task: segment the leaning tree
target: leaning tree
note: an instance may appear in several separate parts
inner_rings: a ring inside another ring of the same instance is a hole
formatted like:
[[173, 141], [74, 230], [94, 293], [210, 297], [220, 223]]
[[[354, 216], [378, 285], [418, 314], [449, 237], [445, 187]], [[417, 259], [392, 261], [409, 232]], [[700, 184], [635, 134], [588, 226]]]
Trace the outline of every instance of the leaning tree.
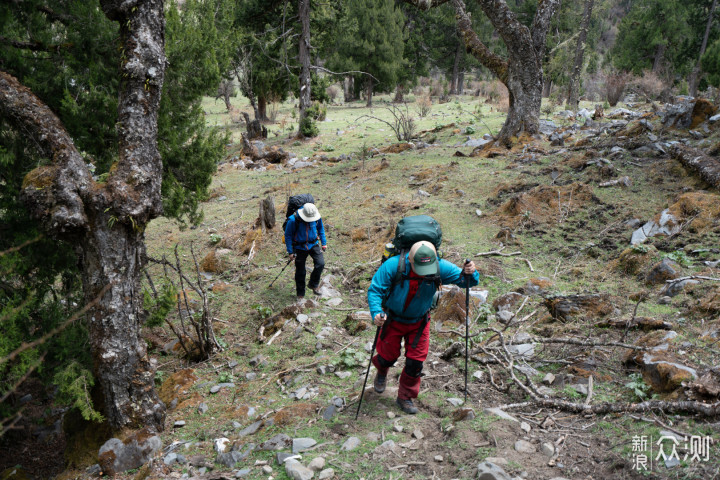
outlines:
[[163, 167], [157, 144], [158, 114], [166, 64], [164, 49], [165, 20], [162, 0], [101, 0], [101, 7], [106, 16], [119, 24], [122, 58], [119, 75], [120, 81], [117, 124], [118, 157], [104, 182], [94, 180], [84, 158], [63, 124], [48, 106], [10, 74], [0, 71], [0, 114], [6, 122], [33, 140], [37, 149], [49, 160], [49, 164], [35, 168], [26, 175], [20, 196], [47, 233], [76, 247], [82, 272], [84, 296], [92, 307], [88, 313], [90, 340], [96, 377], [102, 389], [106, 417], [113, 427], [146, 426], [162, 429], [166, 409], [153, 389], [154, 376], [140, 332], [143, 315], [140, 275], [145, 264], [144, 230], [149, 221], [162, 213], [161, 190]]
[[507, 145], [512, 144], [512, 138], [523, 132], [533, 134], [538, 133], [543, 81], [543, 70], [542, 66], [546, 39], [551, 19], [560, 4], [560, 0], [538, 0], [537, 11], [530, 27], [523, 25], [504, 0], [476, 0], [507, 47], [507, 59], [494, 53], [486, 46], [473, 29], [470, 17], [462, 0], [403, 0], [422, 9], [427, 9], [450, 2], [456, 10], [457, 27], [464, 40], [467, 49], [480, 63], [491, 71], [509, 90], [509, 111], [505, 122], [498, 136], [498, 142]]

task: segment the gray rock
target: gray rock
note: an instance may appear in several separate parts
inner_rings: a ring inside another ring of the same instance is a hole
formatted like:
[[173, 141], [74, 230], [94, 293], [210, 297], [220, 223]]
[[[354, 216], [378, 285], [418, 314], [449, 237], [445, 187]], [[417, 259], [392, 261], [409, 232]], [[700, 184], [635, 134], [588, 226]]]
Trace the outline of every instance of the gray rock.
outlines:
[[489, 139], [469, 139], [469, 140], [462, 144], [462, 146], [475, 148], [480, 147], [481, 147], [492, 141], [492, 139], [488, 140]]
[[549, 135], [553, 133], [558, 127], [553, 121], [549, 120], [539, 119], [539, 133], [545, 135]]
[[506, 323], [508, 323], [514, 317], [514, 313], [507, 310], [501, 310], [497, 312], [497, 316], [501, 322]]
[[342, 372], [335, 372], [335, 375], [340, 378], [343, 379], [349, 378], [352, 374], [351, 372], [344, 371]]
[[257, 378], [257, 374], [254, 372], [249, 372], [245, 374], [246, 380], [251, 381], [255, 380]]
[[534, 344], [530, 343], [524, 344], [511, 345], [507, 346], [509, 353], [514, 355], [526, 358], [531, 358], [534, 354]]
[[292, 443], [292, 439], [286, 434], [281, 433], [274, 436], [260, 445], [258, 449], [264, 451], [282, 450], [290, 447]]
[[535, 446], [528, 442], [524, 440], [517, 440], [514, 445], [514, 449], [517, 451], [521, 453], [528, 453], [528, 454], [537, 452]]
[[330, 468], [323, 470], [319, 473], [318, 479], [321, 480], [327, 480], [332, 479], [335, 475], [334, 469]]
[[248, 426], [238, 433], [238, 436], [241, 438], [256, 433], [263, 425], [263, 420], [259, 420], [254, 422]]
[[327, 367], [325, 366], [319, 366], [316, 368], [316, 372], [320, 375], [325, 375], [327, 372]]
[[234, 449], [229, 452], [221, 453], [218, 454], [215, 461], [229, 468], [233, 468], [236, 464], [246, 459], [255, 449], [255, 445], [251, 443], [246, 446], [244, 450], [240, 451]]
[[264, 474], [269, 475], [273, 473], [273, 469], [269, 465], [265, 465], [261, 467]]
[[297, 399], [301, 399], [306, 393], [307, 392], [307, 388], [306, 387], [302, 387], [295, 392], [295, 396]]
[[435, 455], [433, 460], [439, 463], [440, 463], [444, 461], [444, 457], [441, 455]]
[[249, 361], [249, 365], [252, 367], [262, 367], [266, 365], [267, 365], [267, 361], [265, 357], [262, 355], [258, 355], [254, 357]]
[[242, 478], [247, 476], [250, 475], [251, 471], [251, 469], [249, 468], [245, 468], [238, 470], [235, 474], [235, 478]]
[[296, 454], [306, 450], [316, 445], [317, 441], [311, 438], [296, 438], [292, 440], [292, 453]]
[[485, 460], [486, 462], [493, 463], [500, 466], [506, 466], [510, 463], [509, 462], [506, 458], [502, 457], [487, 457]]
[[454, 406], [457, 407], [461, 406], [464, 402], [462, 399], [454, 397], [450, 398], [448, 398], [447, 401]]
[[308, 468], [314, 471], [318, 472], [324, 469], [326, 463], [326, 459], [323, 457], [317, 457], [311, 461], [308, 465]]
[[661, 295], [671, 297], [675, 296], [683, 292], [683, 291], [687, 286], [696, 285], [700, 281], [696, 280], [689, 279], [676, 282], [669, 283], [665, 286], [661, 292]]
[[376, 442], [380, 441], [381, 437], [381, 435], [377, 433], [373, 432], [371, 432], [366, 435], [367, 440], [368, 440], [371, 442]]
[[345, 399], [341, 397], [333, 397], [331, 401], [336, 407], [341, 408], [345, 406]]
[[484, 375], [482, 371], [478, 370], [479, 371], [475, 371], [472, 375], [472, 378], [478, 381], [482, 382], [484, 378]]
[[323, 419], [327, 421], [329, 421], [332, 419], [336, 412], [337, 408], [334, 404], [332, 404], [325, 408], [323, 412]]
[[645, 280], [647, 284], [653, 285], [664, 284], [667, 279], [675, 279], [679, 274], [680, 266], [675, 262], [668, 258], [664, 258], [661, 262], [655, 264], [646, 276]]
[[301, 313], [297, 315], [297, 321], [303, 324], [307, 323], [309, 320], [309, 316], [305, 314]]
[[418, 189], [417, 194], [418, 196], [425, 197], [430, 197], [431, 195], [431, 194], [421, 189]]
[[668, 209], [662, 211], [658, 222], [651, 220], [633, 233], [631, 243], [633, 245], [644, 242], [648, 238], [658, 235], [672, 236], [680, 231], [681, 225], [674, 216], [670, 213]]
[[396, 422], [393, 426], [393, 431], [399, 433], [401, 433], [404, 429], [405, 428], [401, 425], [397, 423]]
[[529, 377], [533, 377], [535, 376], [540, 375], [540, 372], [536, 369], [531, 366], [527, 365], [519, 364], [521, 365], [515, 365], [516, 369]]
[[543, 378], [542, 383], [544, 383], [546, 385], [552, 385], [555, 380], [555, 375], [552, 373], [547, 373]]
[[102, 470], [99, 464], [95, 464], [93, 465], [92, 465], [86, 469], [86, 473], [91, 476], [95, 476], [101, 474]]
[[361, 440], [357, 437], [352, 436], [354, 437], [349, 437], [343, 444], [340, 449], [346, 451], [351, 451], [358, 447], [361, 443]]
[[203, 402], [198, 405], [198, 413], [201, 415], [205, 414], [208, 410], [209, 408], [207, 404]]
[[483, 410], [485, 411], [485, 412], [493, 414], [503, 419], [515, 422], [519, 422], [520, 421], [503, 410], [498, 408], [487, 408]]
[[233, 360], [229, 362], [227, 366], [230, 369], [232, 369], [236, 367], [239, 363], [237, 361]]
[[296, 480], [309, 480], [313, 478], [315, 472], [304, 466], [299, 462], [295, 460], [289, 460], [285, 462], [285, 466], [286, 472], [291, 479]]
[[570, 384], [572, 385], [567, 385], [581, 395], [587, 396], [588, 392], [588, 388], [587, 385], [581, 384]]
[[178, 463], [178, 454], [173, 452], [174, 453], [170, 453], [163, 458], [163, 460], [164, 464], [168, 466], [172, 466], [173, 464]]
[[511, 477], [501, 468], [497, 465], [486, 461], [478, 464], [478, 480], [511, 480]]
[[671, 297], [669, 296], [663, 296], [659, 298], [657, 302], [660, 305], [667, 305], [671, 303], [672, 301]]
[[179, 421], [175, 421], [173, 425], [174, 428], [181, 428], [185, 426], [186, 424], [186, 422], [181, 420], [177, 420]]
[[555, 448], [553, 444], [549, 442], [545, 442], [541, 444], [541, 453], [546, 456], [551, 457], [553, 456], [555, 452]]

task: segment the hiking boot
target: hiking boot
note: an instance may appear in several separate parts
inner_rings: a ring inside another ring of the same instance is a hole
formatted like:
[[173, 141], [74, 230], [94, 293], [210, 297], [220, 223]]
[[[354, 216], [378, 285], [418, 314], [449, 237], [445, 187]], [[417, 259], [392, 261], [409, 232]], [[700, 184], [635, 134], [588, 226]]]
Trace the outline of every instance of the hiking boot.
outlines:
[[311, 289], [315, 295], [321, 296], [321, 294], [320, 287], [313, 287], [315, 288], [311, 288]]
[[402, 411], [408, 414], [415, 414], [419, 412], [418, 408], [414, 406], [412, 399], [403, 399], [397, 398], [396, 401], [397, 405], [401, 408]]
[[379, 375], [381, 374], [377, 374], [374, 380], [373, 385], [375, 392], [379, 393], [383, 393], [385, 391], [386, 385], [386, 375], [384, 376]]

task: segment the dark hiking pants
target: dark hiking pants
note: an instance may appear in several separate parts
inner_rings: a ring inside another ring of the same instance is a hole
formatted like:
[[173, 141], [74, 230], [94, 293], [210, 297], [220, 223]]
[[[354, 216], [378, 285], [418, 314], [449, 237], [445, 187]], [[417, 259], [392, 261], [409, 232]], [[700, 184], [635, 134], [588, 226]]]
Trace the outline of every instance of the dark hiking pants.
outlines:
[[295, 274], [296, 292], [297, 296], [305, 296], [306, 261], [308, 256], [312, 258], [314, 266], [307, 286], [311, 289], [318, 288], [322, 272], [324, 268], [324, 258], [322, 250], [319, 244], [315, 244], [310, 251], [295, 250], [296, 255], [295, 264], [296, 270]]

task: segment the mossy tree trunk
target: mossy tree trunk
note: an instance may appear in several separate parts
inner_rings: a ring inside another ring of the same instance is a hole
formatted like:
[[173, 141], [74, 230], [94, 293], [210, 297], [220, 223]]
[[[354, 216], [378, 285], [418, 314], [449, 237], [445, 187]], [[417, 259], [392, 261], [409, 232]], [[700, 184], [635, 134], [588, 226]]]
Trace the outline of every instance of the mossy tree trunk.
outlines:
[[118, 112], [119, 157], [106, 182], [102, 185], [94, 181], [83, 158], [57, 116], [36, 96], [9, 74], [0, 71], [0, 113], [16, 128], [33, 137], [41, 152], [51, 160], [50, 165], [36, 168], [26, 176], [21, 195], [24, 202], [50, 236], [75, 244], [82, 270], [85, 299], [88, 303], [99, 300], [88, 312], [90, 340], [96, 378], [104, 395], [104, 413], [113, 428], [146, 426], [161, 431], [166, 409], [154, 390], [154, 372], [140, 334], [143, 316], [140, 275], [145, 264], [144, 230], [148, 222], [162, 213], [161, 191], [162, 164], [157, 145], [157, 119], [166, 61], [164, 53], [164, 16], [162, 0], [134, 2], [103, 0], [100, 5], [107, 17], [119, 23], [121, 46], [125, 56], [119, 74], [121, 78]]
[[303, 122], [306, 116], [306, 110], [310, 107], [311, 101], [310, 51], [310, 0], [298, 0], [298, 12], [302, 28], [302, 32], [299, 41], [299, 59], [301, 67], [300, 77], [299, 106], [299, 124], [298, 137], [303, 139], [304, 135], [302, 129]]

